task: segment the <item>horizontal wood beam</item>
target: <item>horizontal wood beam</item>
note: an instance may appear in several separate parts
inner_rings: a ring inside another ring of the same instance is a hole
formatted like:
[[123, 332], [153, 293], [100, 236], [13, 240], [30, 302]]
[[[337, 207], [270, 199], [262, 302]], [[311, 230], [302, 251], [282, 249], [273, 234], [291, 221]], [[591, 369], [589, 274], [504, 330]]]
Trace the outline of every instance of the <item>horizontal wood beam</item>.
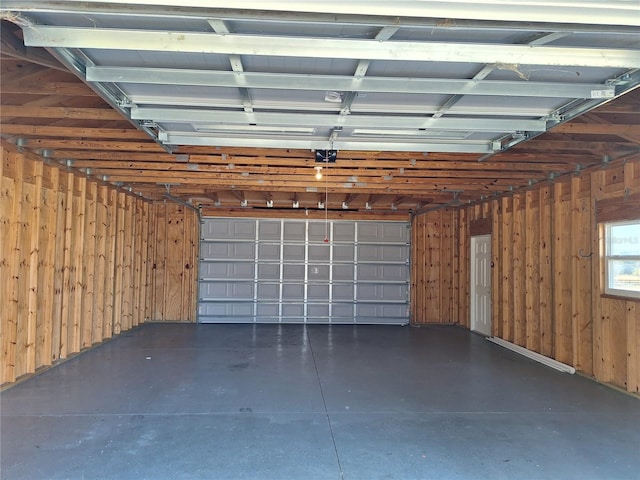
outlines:
[[75, 119], [84, 120], [119, 121], [125, 121], [128, 120], [118, 112], [112, 109], [106, 108], [90, 108], [68, 107], [42, 107], [3, 105], [0, 111], [0, 117], [25, 118]]
[[[113, 162], [82, 160], [71, 163], [76, 168], [90, 168], [95, 174], [106, 175], [115, 175], [122, 174], [132, 169], [137, 170], [142, 174], [146, 172], [165, 172], [169, 174], [176, 172], [190, 172], [197, 171], [209, 174], [218, 174], [222, 176], [259, 175], [266, 177], [274, 175], [295, 175], [301, 178], [312, 177], [317, 171], [310, 166], [301, 168], [295, 167], [251, 166], [235, 165], [231, 168], [226, 166], [186, 163], [144, 162]], [[452, 170], [456, 170], [456, 177], [485, 178], [522, 179], [524, 174], [528, 178], [545, 178], [546, 174], [542, 171], [530, 171], [525, 174], [514, 169], [492, 169], [490, 165], [485, 169], [477, 168], [477, 164], [471, 164], [473, 168], [469, 169], [462, 168], [452, 169], [445, 166], [439, 170], [430, 166], [409, 169], [368, 167], [364, 168], [350, 168], [334, 167], [329, 172], [325, 171], [325, 176], [343, 178], [347, 181], [350, 176], [370, 179], [375, 177], [412, 178], [432, 177], [437, 178], [447, 178], [451, 176]]]
[[2, 134], [9, 135], [47, 137], [88, 138], [102, 139], [103, 138], [116, 138], [124, 140], [133, 139], [135, 140], [148, 139], [151, 144], [153, 141], [145, 132], [129, 128], [120, 129], [110, 128], [93, 128], [71, 127], [41, 126], [14, 124], [2, 124]]
[[604, 135], [623, 135], [640, 136], [640, 125], [625, 125], [605, 123], [564, 123], [553, 128], [550, 131], [554, 133], [577, 134]]
[[96, 93], [87, 86], [79, 82], [45, 82], [38, 84], [36, 83], [2, 82], [2, 94], [39, 95], [43, 96], [48, 95], [74, 96], [89, 97], [95, 97]]

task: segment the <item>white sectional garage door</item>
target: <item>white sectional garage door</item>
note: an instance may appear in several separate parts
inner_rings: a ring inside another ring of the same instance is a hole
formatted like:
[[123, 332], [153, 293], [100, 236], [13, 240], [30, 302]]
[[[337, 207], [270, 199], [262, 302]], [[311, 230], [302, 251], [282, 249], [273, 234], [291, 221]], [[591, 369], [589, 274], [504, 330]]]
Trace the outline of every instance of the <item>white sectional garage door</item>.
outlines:
[[409, 322], [409, 226], [407, 222], [335, 221], [256, 219], [204, 218], [202, 228], [199, 293], [199, 321], [203, 323], [350, 323], [405, 324]]

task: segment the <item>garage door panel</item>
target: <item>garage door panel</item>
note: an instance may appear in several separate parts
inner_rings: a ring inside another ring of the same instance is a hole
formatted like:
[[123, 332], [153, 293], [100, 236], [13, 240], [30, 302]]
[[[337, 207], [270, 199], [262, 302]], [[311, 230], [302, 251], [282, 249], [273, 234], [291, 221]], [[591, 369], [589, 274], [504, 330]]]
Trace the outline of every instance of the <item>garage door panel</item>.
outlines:
[[284, 221], [284, 230], [283, 234], [284, 242], [305, 242], [306, 236], [306, 223], [299, 221]]
[[255, 272], [254, 263], [236, 263], [208, 262], [204, 261], [201, 263], [200, 276], [204, 279], [242, 279], [253, 280]]
[[257, 300], [278, 300], [280, 296], [280, 284], [266, 283], [257, 283]]
[[258, 280], [280, 280], [281, 264], [258, 264]]
[[355, 298], [355, 284], [339, 284], [332, 286], [332, 295], [333, 299], [338, 300], [348, 300], [353, 301]]
[[283, 280], [295, 280], [304, 281], [305, 277], [305, 264], [299, 265], [282, 265], [283, 271]]
[[286, 243], [283, 247], [283, 260], [286, 262], [297, 262], [304, 263], [305, 259], [305, 245], [286, 245]]
[[309, 242], [323, 243], [325, 237], [326, 233], [326, 239], [330, 237], [331, 224], [326, 225], [325, 222], [310, 222], [308, 225], [308, 238]]
[[308, 281], [313, 282], [328, 282], [330, 278], [330, 269], [329, 265], [317, 264], [309, 264], [307, 273], [308, 277]]
[[368, 245], [358, 245], [358, 262], [390, 262], [401, 263], [407, 260], [408, 252], [408, 247], [401, 245]]
[[308, 255], [309, 261], [320, 262], [329, 262], [330, 258], [330, 246], [327, 244], [322, 244], [318, 245], [308, 245]]
[[353, 262], [355, 257], [354, 258], [355, 246], [353, 245], [333, 245], [333, 262]]
[[374, 281], [397, 282], [405, 282], [409, 275], [409, 265], [377, 264], [361, 264], [357, 266], [357, 277], [359, 280]]
[[201, 282], [200, 289], [200, 295], [204, 298], [227, 299], [253, 299], [254, 295], [254, 281], [250, 282]]
[[304, 298], [304, 285], [299, 283], [284, 283], [282, 286], [282, 300], [296, 300]]
[[333, 265], [333, 281], [353, 281], [355, 272], [355, 265]]
[[356, 316], [358, 319], [375, 318], [385, 318], [389, 319], [400, 318], [405, 318], [407, 314], [407, 305], [395, 304], [387, 305], [370, 303], [372, 304], [361, 303], [356, 305]]
[[255, 258], [255, 245], [252, 243], [232, 243], [204, 242], [201, 246], [201, 257], [206, 260], [240, 260], [253, 261]]
[[352, 243], [355, 241], [356, 223], [334, 223], [333, 226], [332, 238], [333, 242], [345, 242]]
[[309, 304], [307, 308], [307, 316], [316, 318], [319, 321], [324, 322], [328, 322], [329, 313], [330, 307], [326, 304]]
[[275, 241], [279, 242], [281, 238], [281, 228], [282, 222], [280, 221], [262, 220], [259, 222], [258, 233], [258, 239], [261, 241]]
[[279, 261], [281, 253], [281, 248], [279, 244], [258, 244], [258, 259], [265, 261]]
[[304, 321], [304, 303], [283, 303], [282, 308], [282, 313], [283, 317], [287, 317], [295, 323], [299, 321], [302, 322]]
[[391, 243], [408, 243], [409, 239], [409, 229], [407, 223], [403, 227], [405, 228], [398, 228], [398, 222], [358, 222], [358, 240], [360, 243], [365, 242], [380, 243], [378, 242]]
[[[201, 247], [199, 321], [206, 322], [367, 323], [408, 323], [409, 250], [407, 222], [401, 222], [293, 220], [269, 219], [209, 219], [204, 220]], [[325, 243], [325, 232], [330, 241]]]
[[213, 303], [200, 303], [199, 313], [201, 316], [218, 317], [249, 317], [253, 316], [253, 302], [217, 302]]
[[253, 240], [256, 236], [256, 221], [253, 219], [238, 219], [225, 218], [221, 219], [205, 219], [202, 225], [202, 232], [203, 238], [207, 238], [245, 240]]
[[357, 297], [359, 300], [374, 301], [404, 301], [407, 296], [407, 290], [405, 285], [387, 284], [388, 285], [380, 284], [367, 284], [359, 283], [357, 287]]
[[307, 288], [307, 297], [309, 301], [317, 301], [321, 300], [324, 301], [328, 301], [329, 297], [330, 287], [328, 284], [309, 284]]
[[279, 317], [279, 303], [271, 303], [259, 302], [257, 305], [257, 317], [270, 317], [276, 319]]
[[354, 321], [354, 303], [353, 302], [349, 303], [334, 303], [332, 306], [332, 317], [336, 318], [349, 320]]

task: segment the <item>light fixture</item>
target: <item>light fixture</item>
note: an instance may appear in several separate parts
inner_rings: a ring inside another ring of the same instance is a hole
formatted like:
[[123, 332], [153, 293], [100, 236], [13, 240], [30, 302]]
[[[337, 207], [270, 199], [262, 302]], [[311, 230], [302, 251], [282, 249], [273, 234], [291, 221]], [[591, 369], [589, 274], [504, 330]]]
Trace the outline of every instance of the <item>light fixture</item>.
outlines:
[[334, 91], [327, 91], [325, 94], [324, 100], [327, 102], [332, 103], [341, 103], [343, 100], [343, 96], [340, 92]]
[[316, 166], [314, 167], [316, 171], [315, 177], [317, 180], [321, 180], [322, 178], [322, 166]]

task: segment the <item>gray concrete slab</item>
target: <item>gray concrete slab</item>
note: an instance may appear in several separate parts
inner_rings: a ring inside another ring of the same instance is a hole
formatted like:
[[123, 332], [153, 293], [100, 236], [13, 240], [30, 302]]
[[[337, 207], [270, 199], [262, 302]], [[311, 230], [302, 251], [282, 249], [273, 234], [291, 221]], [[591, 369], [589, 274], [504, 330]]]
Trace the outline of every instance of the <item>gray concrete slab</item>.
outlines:
[[0, 478], [5, 479], [345, 479], [640, 479], [640, 401], [582, 377], [557, 372], [506, 350], [457, 327], [325, 326], [279, 325], [224, 325], [147, 324], [0, 393]]

